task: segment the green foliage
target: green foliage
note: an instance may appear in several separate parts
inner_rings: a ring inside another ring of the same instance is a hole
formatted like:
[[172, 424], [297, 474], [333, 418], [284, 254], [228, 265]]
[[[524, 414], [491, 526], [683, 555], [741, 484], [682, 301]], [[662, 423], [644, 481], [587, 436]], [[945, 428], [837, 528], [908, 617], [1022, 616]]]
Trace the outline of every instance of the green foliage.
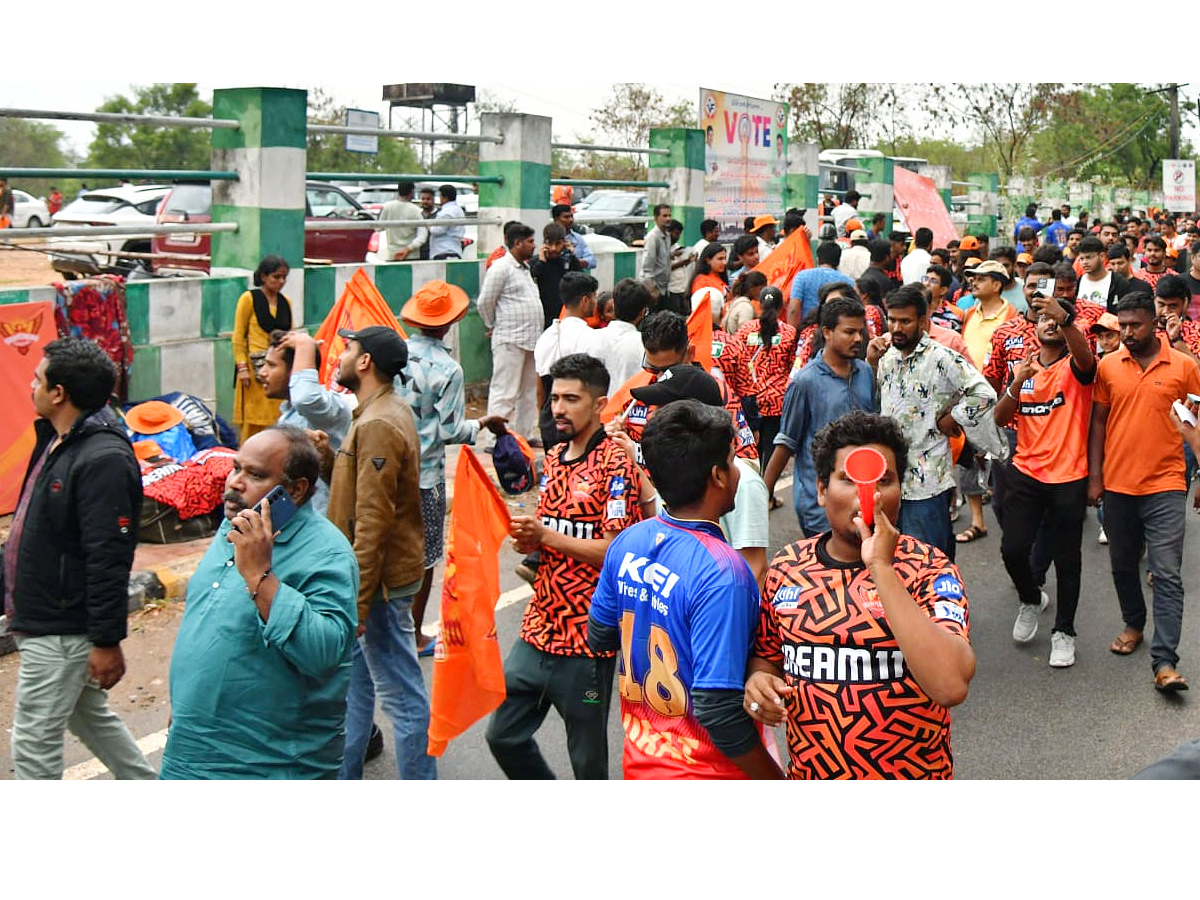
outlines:
[[[211, 130], [204, 128], [99, 123], [84, 165], [93, 168], [156, 169], [208, 169], [211, 165]], [[146, 86], [134, 86], [132, 98], [120, 95], [109, 98], [97, 108], [97, 112], [124, 113], [164, 116], [209, 117], [212, 113], [212, 105], [198, 97], [195, 83], [159, 83]]]
[[[307, 172], [318, 172], [414, 174], [421, 172], [416, 153], [408, 142], [397, 138], [383, 137], [378, 138], [379, 151], [376, 155], [345, 150], [346, 134], [314, 134], [310, 133], [307, 139]], [[308, 122], [334, 125], [345, 125], [345, 107], [339, 105], [319, 87], [308, 91]]]
[[791, 122], [789, 141], [815, 143], [822, 149], [841, 148], [866, 148], [878, 140], [896, 137], [903, 128], [906, 104], [896, 85], [885, 83], [802, 83], [798, 84], [776, 83], [774, 100], [789, 103]]
[[[18, 167], [58, 168], [70, 165], [73, 161], [64, 150], [65, 136], [58, 128], [34, 121], [7, 117], [0, 119], [0, 146], [3, 150], [4, 165]], [[36, 196], [45, 197], [52, 183], [69, 196], [78, 190], [78, 184], [72, 180], [58, 179], [23, 179], [19, 181], [10, 179], [10, 186], [18, 188]]]
[[[649, 135], [651, 127], [695, 127], [697, 117], [694, 105], [687, 101], [678, 101], [669, 105], [655, 88], [641, 83], [616, 83], [607, 101], [589, 113], [589, 119], [599, 132], [587, 140], [579, 139], [578, 143], [595, 143], [615, 146], [643, 148], [649, 146]], [[584, 151], [581, 162], [572, 173], [555, 171], [555, 175], [567, 174], [573, 177], [638, 180], [647, 179], [648, 169], [645, 155]]]

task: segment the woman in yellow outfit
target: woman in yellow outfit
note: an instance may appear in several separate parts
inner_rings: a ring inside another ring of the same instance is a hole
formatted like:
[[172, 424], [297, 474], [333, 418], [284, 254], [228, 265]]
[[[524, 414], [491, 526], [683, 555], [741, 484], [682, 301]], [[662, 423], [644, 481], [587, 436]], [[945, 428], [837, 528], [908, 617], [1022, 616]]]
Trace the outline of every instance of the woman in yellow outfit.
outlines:
[[269, 255], [261, 261], [253, 276], [254, 290], [243, 293], [237, 301], [232, 342], [236, 371], [233, 422], [239, 426], [239, 440], [242, 444], [251, 436], [275, 424], [279, 416], [281, 401], [268, 398], [255, 373], [269, 345], [269, 333], [275, 329], [288, 330], [292, 329], [292, 313], [289, 300], [281, 292], [289, 272], [289, 266], [281, 256]]

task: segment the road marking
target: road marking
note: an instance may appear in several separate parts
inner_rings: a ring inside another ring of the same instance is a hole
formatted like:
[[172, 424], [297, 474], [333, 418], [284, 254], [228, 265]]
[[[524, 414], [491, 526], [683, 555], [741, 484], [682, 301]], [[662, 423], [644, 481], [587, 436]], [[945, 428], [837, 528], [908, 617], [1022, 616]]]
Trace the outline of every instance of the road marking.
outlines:
[[[90, 780], [107, 771], [106, 767], [95, 757], [64, 771], [64, 780]], [[522, 584], [517, 587], [504, 592], [498, 597], [495, 609], [498, 611], [528, 599], [533, 595], [533, 588], [527, 584]], [[167, 728], [141, 738], [136, 742], [143, 755], [148, 756], [164, 748], [167, 740]], [[777, 489], [787, 488], [792, 482], [792, 477], [784, 477], [777, 482]], [[427, 626], [435, 635], [440, 627], [440, 619]]]
[[[109, 770], [97, 759], [93, 757], [64, 771], [62, 780], [91, 780]], [[144, 756], [149, 756], [153, 753], [163, 749], [167, 741], [167, 728], [141, 738], [135, 743]]]

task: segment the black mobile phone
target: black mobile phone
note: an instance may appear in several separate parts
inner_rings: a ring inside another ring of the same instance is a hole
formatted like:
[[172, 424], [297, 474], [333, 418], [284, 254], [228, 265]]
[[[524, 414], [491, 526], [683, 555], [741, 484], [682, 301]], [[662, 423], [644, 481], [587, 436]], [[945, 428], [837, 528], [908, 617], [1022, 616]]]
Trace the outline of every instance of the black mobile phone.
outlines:
[[271, 525], [274, 531], [278, 532], [283, 528], [296, 512], [297, 508], [293, 500], [282, 485], [276, 485], [256, 507], [256, 511], [262, 512], [263, 504], [270, 504]]

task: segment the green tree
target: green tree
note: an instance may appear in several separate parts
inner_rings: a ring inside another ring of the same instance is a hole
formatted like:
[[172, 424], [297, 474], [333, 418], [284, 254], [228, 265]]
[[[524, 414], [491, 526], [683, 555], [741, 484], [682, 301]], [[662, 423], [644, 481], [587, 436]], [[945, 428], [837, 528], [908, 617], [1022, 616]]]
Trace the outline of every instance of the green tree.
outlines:
[[907, 105], [895, 85], [887, 83], [776, 83], [774, 100], [788, 103], [791, 122], [789, 141], [815, 143], [822, 149], [843, 148], [867, 148], [882, 138], [894, 139], [903, 131], [907, 131], [905, 116]]
[[[307, 139], [307, 172], [414, 174], [420, 171], [417, 155], [408, 141], [391, 137], [379, 137], [378, 142], [379, 153], [369, 154], [346, 150], [346, 134], [315, 134], [310, 132]], [[319, 87], [308, 91], [308, 122], [332, 125], [344, 125], [346, 107], [339, 104]]]
[[932, 85], [923, 105], [929, 121], [937, 121], [942, 128], [969, 127], [980, 136], [979, 144], [985, 148], [1004, 182], [1014, 174], [1025, 170], [1030, 154], [1029, 149], [1032, 139], [1052, 123], [1055, 106], [1064, 88], [1061, 83], [955, 83]]
[[[64, 150], [65, 136], [58, 128], [34, 121], [14, 118], [0, 118], [0, 145], [3, 149], [3, 158], [6, 165], [17, 167], [60, 168], [67, 166], [75, 160]], [[51, 184], [57, 185], [66, 194], [68, 189], [77, 190], [77, 185], [72, 181], [61, 179], [22, 179], [19, 183], [9, 180], [12, 185], [37, 196], [45, 196]]]
[[[136, 124], [99, 123], [87, 154], [86, 166], [98, 168], [169, 169], [208, 169], [211, 164], [211, 133], [210, 129]], [[132, 98], [121, 95], [108, 98], [97, 108], [96, 112], [125, 113], [164, 116], [209, 117], [212, 112], [211, 104], [200, 98], [193, 83], [159, 83], [146, 86], [134, 86]]]
[[[1056, 97], [1048, 125], [1030, 141], [1031, 174], [1077, 181], [1092, 180], [1142, 190], [1161, 186], [1162, 160], [1169, 157], [1170, 102], [1161, 85], [1147, 85], [1128, 83], [1103, 83], [1076, 86]], [[1181, 139], [1180, 154], [1183, 159], [1196, 154], [1189, 142]], [[1182, 106], [1183, 115], [1191, 116], [1190, 107]]]
[[[652, 127], [695, 127], [697, 119], [695, 107], [689, 101], [678, 101], [670, 105], [655, 88], [639, 83], [616, 83], [607, 101], [589, 113], [589, 119], [599, 132], [598, 137], [578, 142], [641, 148], [649, 146], [649, 132]], [[622, 178], [632, 180], [645, 179], [648, 171], [645, 154], [621, 154], [597, 151], [584, 151], [583, 166], [595, 173], [589, 177]]]

